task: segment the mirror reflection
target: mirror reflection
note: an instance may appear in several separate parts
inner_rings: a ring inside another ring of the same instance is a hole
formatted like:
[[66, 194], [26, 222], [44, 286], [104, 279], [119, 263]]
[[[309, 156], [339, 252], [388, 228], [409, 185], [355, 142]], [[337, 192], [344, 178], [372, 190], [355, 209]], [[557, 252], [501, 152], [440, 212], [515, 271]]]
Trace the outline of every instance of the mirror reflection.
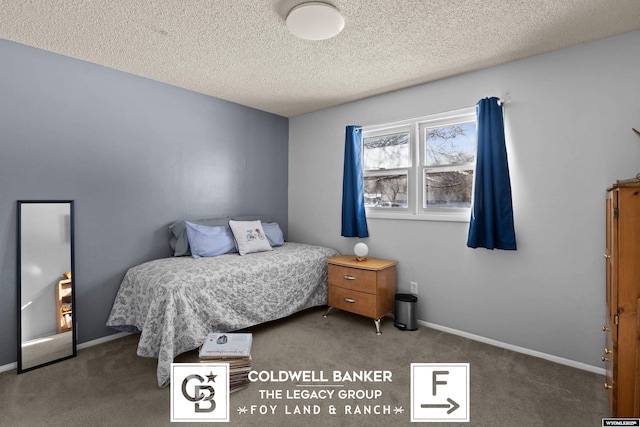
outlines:
[[76, 356], [74, 321], [73, 250], [73, 201], [18, 201], [18, 309], [19, 315], [18, 328], [18, 373]]

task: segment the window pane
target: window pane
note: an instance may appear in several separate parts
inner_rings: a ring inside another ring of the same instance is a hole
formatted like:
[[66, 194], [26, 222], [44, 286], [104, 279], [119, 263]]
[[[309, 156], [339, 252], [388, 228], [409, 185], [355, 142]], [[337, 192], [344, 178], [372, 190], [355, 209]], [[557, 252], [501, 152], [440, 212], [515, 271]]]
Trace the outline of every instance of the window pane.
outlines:
[[470, 208], [473, 182], [473, 170], [464, 170], [460, 171], [440, 172], [425, 171], [425, 204], [424, 208]]
[[368, 176], [364, 179], [365, 207], [391, 208], [407, 208], [407, 174], [400, 175]]
[[471, 122], [440, 127], [426, 128], [424, 138], [426, 158], [425, 162], [427, 166], [435, 166], [452, 165], [470, 163], [474, 162], [475, 156], [475, 137], [476, 129], [475, 122]]
[[410, 140], [409, 133], [396, 134], [363, 138], [363, 165], [365, 170], [378, 170], [402, 168], [410, 167]]

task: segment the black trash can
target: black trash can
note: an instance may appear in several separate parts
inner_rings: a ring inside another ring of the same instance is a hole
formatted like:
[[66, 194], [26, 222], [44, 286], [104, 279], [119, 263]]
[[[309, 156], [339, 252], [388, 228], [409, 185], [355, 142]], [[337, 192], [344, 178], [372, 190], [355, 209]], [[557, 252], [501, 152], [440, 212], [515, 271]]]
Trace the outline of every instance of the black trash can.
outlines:
[[418, 299], [415, 295], [409, 294], [395, 294], [395, 301], [394, 324], [398, 329], [412, 331], [418, 329], [416, 314], [416, 304]]

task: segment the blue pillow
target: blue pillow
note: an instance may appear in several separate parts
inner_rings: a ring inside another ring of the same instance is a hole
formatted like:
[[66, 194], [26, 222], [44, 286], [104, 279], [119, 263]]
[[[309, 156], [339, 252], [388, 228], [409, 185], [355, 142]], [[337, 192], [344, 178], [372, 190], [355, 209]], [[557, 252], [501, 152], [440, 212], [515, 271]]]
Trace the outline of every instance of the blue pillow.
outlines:
[[273, 247], [277, 246], [281, 246], [285, 244], [283, 233], [278, 224], [274, 222], [272, 223], [262, 223], [263, 229], [271, 246]]
[[231, 230], [226, 226], [209, 226], [197, 224], [185, 221], [185, 225], [190, 249], [193, 258], [207, 257], [211, 257], [236, 251], [235, 242]]

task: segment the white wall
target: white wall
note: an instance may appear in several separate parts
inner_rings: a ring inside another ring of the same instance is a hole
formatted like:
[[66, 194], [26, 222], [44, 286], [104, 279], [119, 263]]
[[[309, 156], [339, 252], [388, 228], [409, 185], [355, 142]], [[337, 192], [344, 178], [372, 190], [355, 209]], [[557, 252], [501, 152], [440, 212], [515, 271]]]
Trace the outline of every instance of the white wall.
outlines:
[[345, 126], [376, 124], [442, 112], [475, 105], [482, 97], [510, 95], [513, 101], [504, 108], [518, 250], [514, 252], [466, 248], [468, 223], [368, 219], [370, 256], [398, 260], [398, 292], [409, 292], [409, 281], [419, 282], [418, 319], [424, 321], [599, 368], [605, 339], [601, 329], [605, 319], [604, 222], [605, 189], [618, 179], [630, 178], [640, 171], [640, 139], [630, 128], [640, 128], [640, 31], [636, 31], [420, 86], [375, 97], [291, 119], [289, 150], [289, 240], [322, 244], [350, 254], [355, 240], [340, 237], [341, 195]]

